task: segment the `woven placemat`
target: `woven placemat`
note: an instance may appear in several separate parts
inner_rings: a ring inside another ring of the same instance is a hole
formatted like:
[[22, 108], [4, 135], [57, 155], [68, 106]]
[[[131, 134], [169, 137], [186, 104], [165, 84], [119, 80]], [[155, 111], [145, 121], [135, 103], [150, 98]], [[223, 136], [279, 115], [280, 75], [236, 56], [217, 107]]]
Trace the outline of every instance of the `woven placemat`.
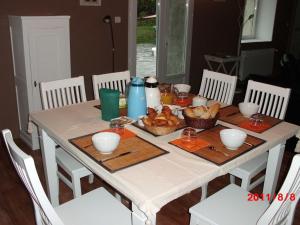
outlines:
[[124, 133], [121, 137], [120, 143], [117, 148], [113, 153], [109, 154], [103, 154], [95, 149], [92, 143], [92, 137], [95, 133], [90, 134], [83, 136], [74, 138], [69, 140], [75, 146], [94, 160], [110, 172], [114, 172], [137, 164], [154, 158], [162, 155], [168, 153], [168, 151], [164, 150], [145, 140], [137, 136], [132, 132], [126, 129]]
[[184, 144], [177, 145], [178, 139], [174, 140], [169, 143], [178, 147], [183, 150], [191, 153], [214, 163], [217, 165], [221, 165], [228, 162], [241, 155], [257, 147], [265, 142], [265, 140], [249, 135], [248, 134], [244, 144], [236, 150], [229, 150], [225, 147], [221, 141], [219, 133], [223, 129], [227, 129], [227, 127], [221, 125], [217, 125], [210, 129], [205, 130], [198, 132], [197, 137], [200, 140], [204, 143], [209, 143], [198, 149], [194, 149], [191, 151], [188, 145], [185, 149]]
[[220, 111], [220, 116], [218, 120], [232, 124], [251, 131], [258, 133], [262, 133], [280, 123], [282, 120], [272, 117], [264, 115], [263, 116], [263, 122], [261, 126], [251, 126], [251, 121], [250, 123], [249, 118], [244, 117], [240, 112], [237, 106], [228, 106], [228, 107], [222, 108]]

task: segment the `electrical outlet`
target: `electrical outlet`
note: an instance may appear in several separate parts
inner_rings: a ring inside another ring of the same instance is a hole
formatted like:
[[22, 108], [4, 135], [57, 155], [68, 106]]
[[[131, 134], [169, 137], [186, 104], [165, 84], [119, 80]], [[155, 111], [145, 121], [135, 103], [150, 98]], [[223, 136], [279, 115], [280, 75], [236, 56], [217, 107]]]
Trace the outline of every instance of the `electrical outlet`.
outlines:
[[121, 23], [121, 17], [120, 16], [116, 16], [115, 18], [114, 16], [114, 22], [117, 23]]
[[80, 0], [80, 6], [101, 6], [101, 0]]

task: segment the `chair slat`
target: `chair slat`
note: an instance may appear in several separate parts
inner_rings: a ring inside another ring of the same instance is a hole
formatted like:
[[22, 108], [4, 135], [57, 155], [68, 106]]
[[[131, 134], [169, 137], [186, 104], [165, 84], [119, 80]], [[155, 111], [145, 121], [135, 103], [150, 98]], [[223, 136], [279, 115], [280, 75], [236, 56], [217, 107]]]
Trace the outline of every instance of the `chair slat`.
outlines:
[[221, 94], [220, 92], [220, 88], [221, 84], [220, 86], [221, 81], [217, 80], [216, 91], [216, 98], [219, 102], [221, 99], [222, 92]]
[[80, 87], [76, 86], [74, 88], [75, 95], [75, 99], [76, 103], [80, 103], [81, 102], [81, 98], [79, 88]]
[[269, 115], [271, 115], [272, 110], [273, 106], [274, 99], [274, 95], [270, 95], [270, 99], [267, 112], [266, 114]]
[[65, 88], [61, 88], [62, 101], [62, 105], [64, 106], [68, 104], [67, 101], [67, 95], [66, 97], [67, 94]]
[[61, 88], [60, 88], [56, 90], [57, 94], [56, 92], [57, 96], [58, 103], [57, 101], [58, 104], [58, 107], [62, 107], [63, 106], [62, 101], [62, 97], [61, 93], [62, 95]]
[[275, 117], [276, 113], [276, 110], [278, 106], [278, 102], [279, 96], [275, 95], [274, 96], [274, 104], [272, 108], [271, 114], [269, 114], [273, 117]]

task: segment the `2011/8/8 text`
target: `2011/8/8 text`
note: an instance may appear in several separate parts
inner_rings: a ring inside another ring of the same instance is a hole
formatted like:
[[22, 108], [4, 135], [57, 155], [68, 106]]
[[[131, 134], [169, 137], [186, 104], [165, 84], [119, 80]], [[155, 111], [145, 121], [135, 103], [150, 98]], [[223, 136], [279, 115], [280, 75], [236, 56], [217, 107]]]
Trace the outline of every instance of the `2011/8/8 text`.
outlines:
[[277, 199], [279, 201], [284, 201], [288, 200], [293, 201], [297, 198], [296, 197], [294, 193], [288, 193], [284, 194], [280, 193], [272, 195], [271, 194], [267, 194], [261, 193], [263, 194], [253, 193], [248, 193], [248, 201], [258, 201], [262, 200], [262, 201], [266, 200], [269, 201]]

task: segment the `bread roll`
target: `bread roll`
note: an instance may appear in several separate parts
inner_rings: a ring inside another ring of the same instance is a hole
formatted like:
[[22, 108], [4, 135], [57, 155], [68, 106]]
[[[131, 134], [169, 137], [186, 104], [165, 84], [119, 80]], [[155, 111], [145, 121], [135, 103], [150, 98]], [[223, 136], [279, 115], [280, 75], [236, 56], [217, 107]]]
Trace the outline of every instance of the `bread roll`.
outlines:
[[194, 113], [193, 109], [192, 109], [188, 107], [184, 109], [185, 114], [189, 117], [195, 118], [193, 117], [195, 117], [195, 113]]
[[207, 111], [201, 115], [201, 119], [209, 119], [211, 115], [210, 111], [209, 110]]
[[218, 113], [220, 108], [220, 104], [218, 103], [213, 104], [212, 106], [210, 106], [209, 110], [208, 110], [210, 114], [210, 118], [215, 118], [216, 114]]
[[207, 111], [206, 107], [202, 106], [198, 106], [200, 107], [195, 107], [193, 110], [194, 113], [196, 117], [202, 117], [203, 114], [207, 112]]

